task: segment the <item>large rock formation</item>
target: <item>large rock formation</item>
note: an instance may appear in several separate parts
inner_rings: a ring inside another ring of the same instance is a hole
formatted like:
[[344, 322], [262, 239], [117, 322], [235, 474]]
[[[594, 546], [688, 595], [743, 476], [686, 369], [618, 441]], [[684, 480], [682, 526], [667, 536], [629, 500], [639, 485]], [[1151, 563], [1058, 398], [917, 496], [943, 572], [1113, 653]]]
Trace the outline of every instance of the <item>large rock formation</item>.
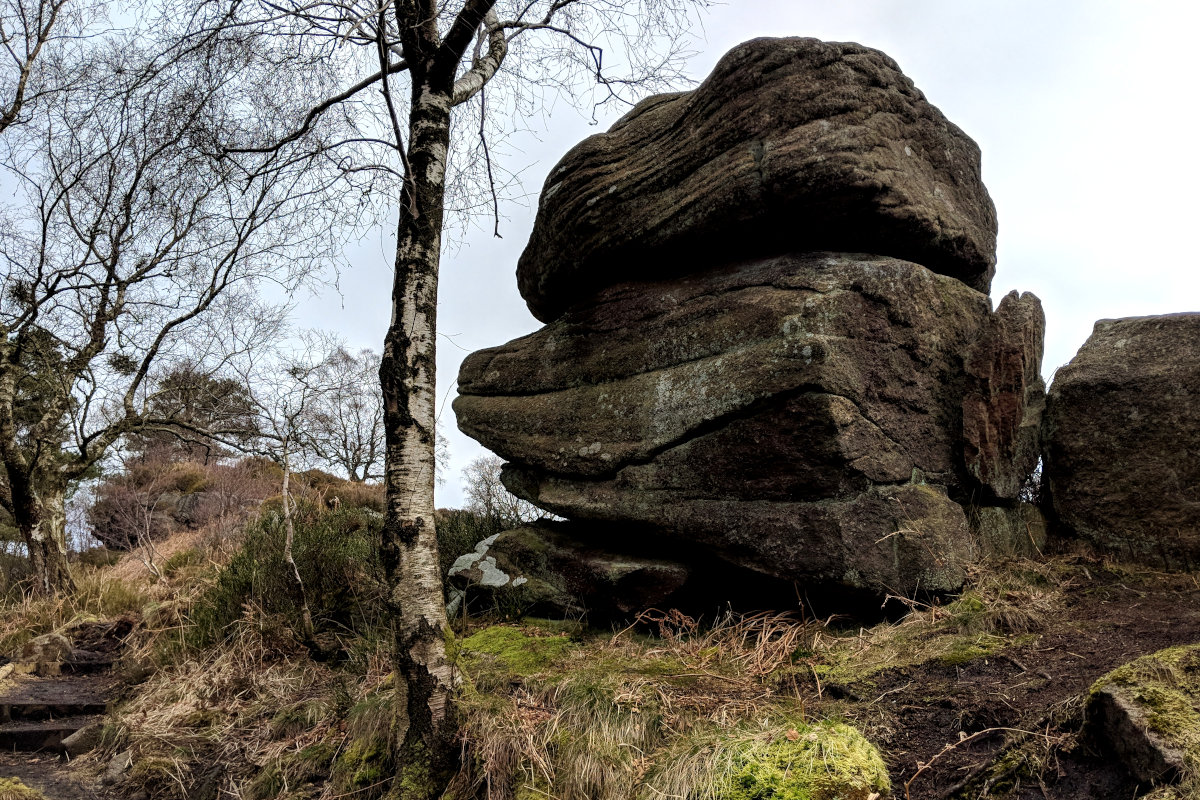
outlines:
[[[956, 280], [892, 258], [821, 253], [780, 257], [727, 267], [700, 276], [614, 287], [534, 334], [464, 360], [455, 407], [461, 429], [511, 461], [504, 482], [519, 496], [569, 518], [636, 524], [719, 552], [732, 561], [781, 577], [829, 580], [878, 588], [949, 588], [961, 579], [960, 565], [970, 556], [965, 515], [954, 499], [979, 494], [1013, 499], [1019, 482], [1010, 477], [1032, 471], [1038, 451], [1025, 445], [1028, 416], [1040, 407], [1039, 383], [1017, 379], [1038, 373], [1042, 319], [1036, 297], [1009, 295], [994, 314], [986, 297]], [[990, 421], [975, 441], [970, 465], [963, 459], [965, 410], [999, 406], [1013, 413], [969, 416]], [[1017, 363], [998, 380], [994, 363]], [[980, 374], [967, 373], [966, 364], [987, 366]]]
[[987, 292], [994, 269], [996, 226], [994, 207], [980, 179], [980, 154], [977, 145], [938, 111], [884, 53], [855, 44], [791, 38], [751, 40], [731, 50], [695, 91], [647, 98], [606, 132], [589, 138], [570, 151], [548, 176], [531, 239], [517, 269], [520, 289], [535, 317], [548, 322], [600, 288], [633, 278], [674, 276], [727, 261], [802, 251], [829, 250], [877, 253], [911, 260]]
[[1057, 372], [1049, 393], [1044, 432], [1044, 473], [1049, 496], [1058, 520], [1076, 533], [1117, 554], [1163, 566], [1189, 568], [1200, 566], [1200, 312], [1100, 321], [1075, 358]]
[[928, 103], [885, 55], [854, 45], [785, 39], [756, 40], [735, 48], [695, 92], [649, 99], [607, 133], [581, 143], [551, 173], [517, 278], [530, 307], [550, 324], [534, 334], [470, 356], [462, 365], [456, 409], [460, 428], [509, 461], [503, 480], [513, 493], [570, 519], [611, 525], [623, 538], [672, 543], [683, 559], [699, 551], [784, 580], [858, 587], [881, 593], [952, 589], [960, 584], [975, 546], [964, 504], [978, 527], [988, 507], [1014, 507], [1020, 484], [1036, 465], [1043, 387], [1039, 375], [1044, 322], [1037, 298], [1011, 293], [994, 312], [986, 293], [994, 260], [995, 214], [980, 181], [977, 147]]

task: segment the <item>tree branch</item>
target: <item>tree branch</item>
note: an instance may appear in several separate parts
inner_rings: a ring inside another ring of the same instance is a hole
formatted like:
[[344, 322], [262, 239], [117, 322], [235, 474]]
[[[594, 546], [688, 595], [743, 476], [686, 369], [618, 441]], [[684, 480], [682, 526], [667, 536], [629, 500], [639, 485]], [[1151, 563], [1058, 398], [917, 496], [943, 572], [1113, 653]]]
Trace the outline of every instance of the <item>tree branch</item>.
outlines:
[[438, 50], [433, 67], [434, 74], [437, 78], [453, 82], [459, 64], [475, 36], [476, 32], [488, 16], [492, 14], [496, 0], [466, 0], [462, 9], [455, 19]]
[[488, 53], [481, 59], [476, 59], [470, 70], [455, 82], [452, 97], [452, 105], [460, 105], [482, 90], [484, 86], [495, 74], [503, 63], [508, 51], [508, 44], [504, 29], [501, 25], [494, 10], [490, 10], [486, 13], [484, 22], [488, 41]]
[[389, 64], [385, 68], [336, 95], [332, 96], [312, 107], [309, 111], [300, 127], [274, 144], [260, 147], [224, 148], [223, 153], [273, 153], [308, 133], [317, 119], [332, 107], [345, 101], [382, 80], [386, 82], [388, 76], [408, 70], [409, 66], [405, 59], [401, 61]]

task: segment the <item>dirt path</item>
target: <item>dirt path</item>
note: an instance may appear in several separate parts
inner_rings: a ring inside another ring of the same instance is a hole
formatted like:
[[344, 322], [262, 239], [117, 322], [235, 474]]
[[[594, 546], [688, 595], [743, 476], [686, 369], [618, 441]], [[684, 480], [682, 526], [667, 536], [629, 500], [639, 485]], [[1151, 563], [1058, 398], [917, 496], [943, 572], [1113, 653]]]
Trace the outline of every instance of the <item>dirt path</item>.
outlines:
[[47, 753], [24, 753], [0, 752], [0, 777], [16, 777], [28, 786], [42, 792], [48, 800], [108, 800], [109, 795], [97, 792], [72, 776], [57, 754]]
[[0, 692], [0, 777], [17, 777], [26, 785], [42, 792], [48, 800], [100, 800], [109, 796], [72, 774], [68, 760], [71, 754], [63, 744], [64, 739], [76, 732], [102, 723], [109, 701], [116, 695], [117, 682], [108, 672], [133, 624], [131, 620], [122, 619], [109, 623], [85, 623], [66, 633], [71, 646], [69, 654], [52, 661], [44, 657], [49, 648], [32, 650], [33, 656], [5, 680]]
[[[936, 662], [889, 670], [875, 676], [872, 697], [848, 697], [829, 704], [856, 722], [878, 745], [888, 759], [898, 798], [904, 798], [906, 782], [911, 800], [992, 797], [1047, 800], [1097, 800], [1134, 798], [1137, 785], [1114, 761], [1095, 751], [1080, 730], [1083, 718], [1081, 698], [1098, 678], [1123, 663], [1172, 645], [1200, 642], [1200, 589], [1191, 575], [1153, 575], [1135, 581], [1121, 573], [1099, 573], [1086, 589], [1068, 590], [1061, 612], [1022, 644], [956, 667]], [[918, 774], [918, 764], [933, 764]]]

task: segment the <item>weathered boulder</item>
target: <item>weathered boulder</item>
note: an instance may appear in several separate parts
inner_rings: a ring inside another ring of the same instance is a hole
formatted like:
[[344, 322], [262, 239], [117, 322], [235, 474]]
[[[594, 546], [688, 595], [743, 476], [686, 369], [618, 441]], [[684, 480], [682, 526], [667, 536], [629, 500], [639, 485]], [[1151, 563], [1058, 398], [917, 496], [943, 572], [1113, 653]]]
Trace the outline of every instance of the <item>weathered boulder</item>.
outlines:
[[605, 287], [633, 278], [678, 276], [728, 261], [819, 249], [877, 253], [912, 260], [987, 293], [994, 270], [996, 227], [994, 207], [980, 177], [980, 155], [977, 145], [938, 111], [884, 53], [859, 45], [802, 38], [763, 39], [735, 46], [695, 91], [651, 97], [641, 102], [607, 132], [586, 139], [567, 154], [547, 177], [530, 241], [518, 264], [518, 284], [534, 316], [548, 322]]
[[1157, 785], [1175, 783], [1184, 775], [1196, 776], [1200, 767], [1200, 742], [1197, 738], [1200, 720], [1200, 645], [1190, 645], [1166, 649], [1135, 660], [1112, 671], [1094, 684], [1088, 696], [1087, 715], [1090, 736], [1118, 759], [1140, 783]]
[[[1036, 297], [1009, 295], [994, 314], [986, 295], [916, 264], [880, 256], [816, 253], [775, 257], [659, 282], [617, 285], [535, 333], [464, 360], [455, 407], [460, 429], [510, 461], [504, 482], [517, 495], [568, 518], [638, 525], [654, 534], [697, 544], [735, 563], [786, 579], [832, 581], [879, 590], [948, 589], [960, 581], [971, 543], [959, 496], [1012, 497], [1037, 455], [1019, 444], [1042, 399], [1034, 380], [1040, 360], [1041, 314]], [[965, 409], [979, 406], [975, 392], [1005, 402], [1013, 413], [988, 415], [971, 466], [963, 458]], [[1004, 365], [1005, 380], [971, 379], [963, 364]]]
[[1058, 520], [1082, 537], [1125, 556], [1163, 566], [1190, 569], [1200, 564], [1200, 312], [1100, 321], [1075, 358], [1057, 372], [1049, 392], [1043, 433], [1045, 486]]
[[37, 637], [25, 643], [21, 652], [21, 660], [26, 663], [53, 664], [68, 661], [71, 657], [73, 649], [73, 643], [65, 636], [59, 633], [49, 633]]
[[495, 606], [515, 605], [525, 612], [560, 616], [590, 613], [597, 617], [624, 615], [669, 602], [689, 580], [691, 570], [680, 562], [643, 555], [632, 555], [627, 548], [618, 553], [591, 538], [584, 525], [561, 523], [541, 523], [503, 532], [482, 541], [473, 553], [459, 558], [449, 571], [450, 583]]
[[1040, 425], [1045, 406], [1045, 385], [1041, 375], [1041, 356], [1043, 351], [1045, 320], [1041, 305], [1030, 295], [1022, 297], [1013, 292], [1003, 298], [976, 345], [971, 349], [964, 363], [967, 380], [963, 406], [963, 436], [964, 458], [968, 471], [997, 498], [1016, 499], [1023, 482], [1035, 468], [1040, 454]]
[[1048, 538], [1048, 528], [1047, 521], [1039, 507], [1027, 502], [1020, 502], [1012, 506], [967, 506], [967, 516], [981, 555], [1005, 558], [1017, 556], [1024, 557], [1037, 557], [1044, 551]]

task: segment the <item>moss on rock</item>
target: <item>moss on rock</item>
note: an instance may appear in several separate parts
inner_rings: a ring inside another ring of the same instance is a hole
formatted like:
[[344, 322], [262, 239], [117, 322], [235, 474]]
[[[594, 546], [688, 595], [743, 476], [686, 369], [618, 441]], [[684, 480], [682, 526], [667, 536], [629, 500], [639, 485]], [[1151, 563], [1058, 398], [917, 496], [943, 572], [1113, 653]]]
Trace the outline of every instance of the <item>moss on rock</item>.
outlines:
[[473, 674], [489, 660], [513, 675], [523, 677], [546, 671], [554, 661], [569, 652], [575, 645], [569, 637], [557, 635], [538, 636], [516, 627], [506, 626], [493, 626], [479, 631], [461, 641], [461, 654]]
[[1140, 781], [1158, 783], [1181, 782], [1191, 790], [1200, 790], [1200, 644], [1168, 648], [1130, 662], [1105, 675], [1092, 686], [1088, 697], [1089, 723], [1092, 734], [1114, 752]]

